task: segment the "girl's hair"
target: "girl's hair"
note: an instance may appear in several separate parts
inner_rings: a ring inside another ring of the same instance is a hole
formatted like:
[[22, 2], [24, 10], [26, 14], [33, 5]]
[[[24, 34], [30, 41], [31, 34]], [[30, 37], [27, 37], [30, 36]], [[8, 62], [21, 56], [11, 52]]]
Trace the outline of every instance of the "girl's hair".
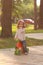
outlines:
[[23, 28], [25, 28], [25, 24], [24, 20], [19, 20], [17, 26], [18, 29], [21, 21], [23, 24]]

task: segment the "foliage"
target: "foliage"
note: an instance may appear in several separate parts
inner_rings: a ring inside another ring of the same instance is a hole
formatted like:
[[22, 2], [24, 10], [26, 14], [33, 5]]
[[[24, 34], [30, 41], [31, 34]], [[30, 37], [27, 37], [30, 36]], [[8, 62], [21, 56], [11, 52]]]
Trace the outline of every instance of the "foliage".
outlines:
[[33, 11], [33, 7], [32, 3], [30, 4], [24, 5], [23, 13], [22, 13], [25, 19], [26, 18], [33, 18], [33, 14], [34, 16]]
[[33, 3], [33, 0], [23, 0], [23, 2], [27, 5], [29, 3]]
[[15, 0], [17, 1], [13, 1], [13, 10], [12, 15], [19, 18], [21, 13], [22, 8], [21, 7], [21, 1], [19, 0]]
[[16, 0], [17, 1], [13, 1], [13, 12], [12, 13], [14, 14], [11, 14], [15, 17], [20, 18], [33, 18], [33, 14], [34, 16], [33, 11], [34, 9], [33, 8], [34, 6], [32, 5], [34, 5], [32, 0], [25, 0], [21, 1], [21, 0], [20, 1]]

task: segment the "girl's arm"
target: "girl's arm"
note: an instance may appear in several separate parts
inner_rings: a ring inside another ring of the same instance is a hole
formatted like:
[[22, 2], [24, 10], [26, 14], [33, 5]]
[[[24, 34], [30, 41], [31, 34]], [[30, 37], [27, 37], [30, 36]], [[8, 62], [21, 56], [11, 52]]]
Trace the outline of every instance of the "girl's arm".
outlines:
[[17, 37], [17, 32], [15, 35], [15, 40]]
[[18, 39], [18, 30], [15, 35], [14, 39]]

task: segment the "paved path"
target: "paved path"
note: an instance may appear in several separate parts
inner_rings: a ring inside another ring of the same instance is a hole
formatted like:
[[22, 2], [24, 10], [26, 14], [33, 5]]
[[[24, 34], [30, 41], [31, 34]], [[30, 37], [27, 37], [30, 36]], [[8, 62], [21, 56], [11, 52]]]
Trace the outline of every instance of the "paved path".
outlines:
[[6, 49], [0, 49], [0, 65], [43, 65], [43, 46], [32, 46], [34, 47], [29, 47], [29, 54], [28, 55], [24, 55], [18, 56], [14, 55], [14, 48]]
[[25, 35], [27, 36], [25, 37], [32, 38], [39, 39], [43, 39], [43, 33], [30, 33]]

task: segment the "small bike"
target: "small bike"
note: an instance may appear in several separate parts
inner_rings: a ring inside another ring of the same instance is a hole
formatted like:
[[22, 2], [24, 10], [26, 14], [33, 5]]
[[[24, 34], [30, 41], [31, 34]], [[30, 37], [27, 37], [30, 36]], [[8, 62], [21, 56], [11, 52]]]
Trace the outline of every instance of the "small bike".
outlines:
[[[19, 41], [20, 42], [16, 43], [15, 50], [15, 55], [19, 55], [24, 54], [23, 46], [21, 42]], [[27, 55], [29, 51], [29, 50], [27, 47]]]

